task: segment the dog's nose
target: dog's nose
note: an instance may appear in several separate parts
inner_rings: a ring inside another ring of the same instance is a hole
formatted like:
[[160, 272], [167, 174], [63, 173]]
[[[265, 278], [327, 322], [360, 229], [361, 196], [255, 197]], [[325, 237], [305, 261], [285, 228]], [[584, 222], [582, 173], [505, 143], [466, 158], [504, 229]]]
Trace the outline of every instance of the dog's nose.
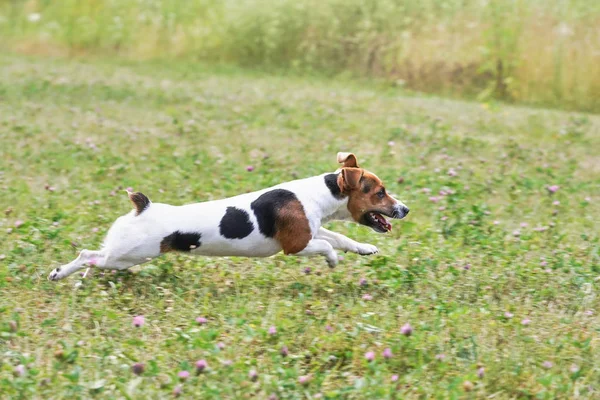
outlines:
[[401, 219], [405, 217], [409, 212], [410, 211], [409, 208], [402, 204], [398, 204], [395, 208], [393, 217], [397, 219]]

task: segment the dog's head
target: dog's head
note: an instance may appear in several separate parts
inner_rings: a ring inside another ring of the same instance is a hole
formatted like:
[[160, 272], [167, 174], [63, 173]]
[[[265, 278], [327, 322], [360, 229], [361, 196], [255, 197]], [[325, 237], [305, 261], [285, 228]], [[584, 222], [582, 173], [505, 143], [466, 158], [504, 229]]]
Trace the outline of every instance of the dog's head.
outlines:
[[391, 196], [386, 190], [382, 181], [374, 174], [359, 167], [355, 154], [339, 152], [337, 156], [338, 163], [343, 164], [339, 174], [337, 183], [343, 195], [348, 197], [347, 207], [352, 217], [356, 222], [369, 227], [377, 232], [384, 233], [390, 231], [392, 227], [385, 217], [400, 219], [404, 218], [409, 212], [409, 208], [400, 201]]

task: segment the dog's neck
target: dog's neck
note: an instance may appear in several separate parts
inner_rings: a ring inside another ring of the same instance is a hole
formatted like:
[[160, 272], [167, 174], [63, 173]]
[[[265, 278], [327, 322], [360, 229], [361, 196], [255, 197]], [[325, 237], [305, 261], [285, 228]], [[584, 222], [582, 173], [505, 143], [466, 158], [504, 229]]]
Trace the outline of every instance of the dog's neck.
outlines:
[[[322, 221], [335, 220], [346, 220], [351, 218], [350, 212], [347, 208], [348, 200], [348, 196], [343, 194], [337, 185], [337, 178], [339, 174], [339, 170], [330, 174], [325, 174], [325, 177], [330, 177], [328, 182], [326, 178], [323, 182], [330, 194], [321, 198], [317, 199], [322, 215]], [[323, 175], [319, 178], [323, 179]]]

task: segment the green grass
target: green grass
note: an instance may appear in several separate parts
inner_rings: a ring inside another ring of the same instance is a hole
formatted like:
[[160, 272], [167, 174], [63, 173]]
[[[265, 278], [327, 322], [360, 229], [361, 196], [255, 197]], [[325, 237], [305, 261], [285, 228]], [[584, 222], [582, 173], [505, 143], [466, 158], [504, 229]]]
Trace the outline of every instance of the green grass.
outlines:
[[43, 53], [72, 55], [103, 54], [139, 59], [176, 57], [214, 63], [223, 62], [270, 69], [274, 68], [325, 74], [349, 74], [386, 79], [389, 83], [420, 91], [481, 100], [495, 99], [598, 113], [600, 108], [600, 2], [596, 0], [549, 1], [545, 0], [187, 0], [65, 0], [57, 1], [39, 0], [17, 1], [0, 1], [0, 48], [35, 54]]
[[[3, 398], [169, 398], [179, 384], [185, 398], [319, 398], [511, 398], [597, 398], [600, 391], [599, 290], [600, 117], [487, 103], [471, 103], [405, 95], [401, 91], [336, 80], [280, 77], [173, 62], [149, 63], [53, 60], [4, 55], [0, 56], [0, 204], [6, 211], [0, 215], [0, 392]], [[329, 270], [323, 260], [276, 256], [268, 259], [196, 258], [171, 254], [125, 273], [93, 273], [52, 284], [45, 277], [55, 267], [73, 259], [80, 248], [96, 249], [113, 220], [131, 209], [122, 188], [133, 187], [158, 202], [178, 204], [214, 199], [254, 190], [283, 181], [335, 170], [336, 151], [355, 151], [362, 166], [374, 172], [412, 209], [407, 219], [395, 222], [392, 234], [382, 235], [351, 223], [332, 223], [327, 226], [355, 239], [377, 245], [381, 253], [370, 258], [347, 254], [335, 270]], [[198, 359], [208, 360], [209, 371], [196, 376], [193, 366]], [[131, 325], [135, 315], [145, 315], [146, 324], [138, 329]], [[137, 377], [131, 369], [134, 362], [145, 364], [144, 373]], [[400, 328], [408, 322], [414, 329], [412, 336], [401, 335]], [[179, 371], [193, 372], [187, 381], [179, 383]], [[366, 362], [365, 353], [375, 351], [375, 361]], [[204, 326], [194, 322], [199, 315], [209, 319]], [[392, 359], [382, 358], [384, 348], [391, 348]], [[259, 374], [255, 383], [248, 378], [251, 369]], [[280, 356], [281, 346], [288, 346], [289, 356]], [[552, 196], [547, 189], [553, 184], [560, 187]], [[310, 376], [308, 383], [300, 384], [299, 376]]]

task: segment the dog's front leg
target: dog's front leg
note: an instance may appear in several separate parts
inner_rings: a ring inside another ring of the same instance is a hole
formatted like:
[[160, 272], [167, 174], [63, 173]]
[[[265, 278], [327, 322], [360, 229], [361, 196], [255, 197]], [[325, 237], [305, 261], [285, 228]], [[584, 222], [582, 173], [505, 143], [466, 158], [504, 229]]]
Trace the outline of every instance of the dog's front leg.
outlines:
[[327, 241], [332, 247], [346, 252], [348, 251], [363, 255], [369, 255], [377, 253], [378, 251], [377, 247], [370, 244], [357, 242], [339, 233], [333, 232], [321, 227], [318, 232], [316, 238]]
[[330, 268], [332, 268], [336, 266], [338, 262], [338, 258], [337, 254], [332, 246], [328, 241], [316, 238], [309, 241], [306, 247], [302, 250], [300, 252], [294, 253], [294, 255], [303, 256], [320, 255], [324, 255]]

